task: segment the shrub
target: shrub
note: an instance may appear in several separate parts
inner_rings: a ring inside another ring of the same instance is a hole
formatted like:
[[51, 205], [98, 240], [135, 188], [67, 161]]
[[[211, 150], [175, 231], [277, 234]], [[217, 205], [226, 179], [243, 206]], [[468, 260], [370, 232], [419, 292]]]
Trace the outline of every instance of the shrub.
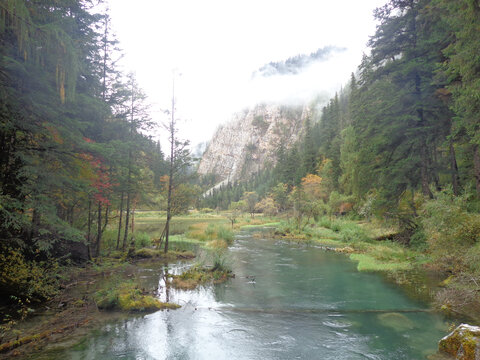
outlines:
[[347, 242], [366, 242], [370, 241], [370, 239], [363, 228], [362, 228], [356, 224], [352, 223], [344, 223], [336, 222], [336, 226], [339, 226], [340, 238], [341, 240]]
[[109, 230], [105, 230], [102, 236], [102, 242], [101, 246], [102, 248], [102, 252], [105, 251], [113, 250], [116, 248], [117, 234], [117, 230], [107, 229]]
[[58, 264], [55, 260], [41, 261], [28, 261], [20, 251], [15, 249], [7, 249], [5, 252], [0, 254], [0, 291], [3, 295], [14, 296], [23, 300], [31, 300], [38, 301], [48, 299], [55, 295], [58, 289], [58, 281], [57, 276], [58, 268]]
[[152, 246], [152, 242], [150, 236], [145, 232], [137, 232], [134, 234], [135, 242], [135, 247], [137, 248], [150, 247]]
[[318, 225], [325, 228], [330, 229], [331, 229], [332, 222], [328, 217], [324, 216], [318, 220]]
[[410, 238], [410, 247], [418, 251], [424, 251], [428, 249], [427, 237], [422, 227], [419, 227]]
[[332, 231], [336, 232], [340, 232], [342, 229], [342, 222], [339, 220], [332, 220], [330, 223], [330, 227], [329, 227]]
[[436, 193], [436, 199], [432, 200], [426, 201], [423, 207], [422, 222], [423, 227], [428, 240], [429, 247], [432, 251], [433, 255], [440, 259], [448, 260], [452, 268], [457, 270], [463, 266], [462, 263], [464, 257], [471, 247], [475, 245], [480, 237], [480, 215], [466, 211], [469, 198], [465, 195], [461, 196], [454, 196], [451, 191], [446, 191]]

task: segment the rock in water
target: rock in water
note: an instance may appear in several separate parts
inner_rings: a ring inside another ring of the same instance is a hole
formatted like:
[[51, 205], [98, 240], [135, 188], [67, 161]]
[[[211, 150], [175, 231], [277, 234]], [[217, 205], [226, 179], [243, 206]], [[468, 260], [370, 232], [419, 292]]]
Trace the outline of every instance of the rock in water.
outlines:
[[480, 327], [468, 325], [469, 324], [461, 324], [451, 333], [440, 340], [439, 345], [439, 351], [452, 355], [459, 360], [480, 360]]
[[386, 313], [377, 316], [381, 324], [394, 330], [400, 332], [405, 332], [411, 330], [415, 327], [414, 322], [404, 315], [400, 313], [394, 312]]

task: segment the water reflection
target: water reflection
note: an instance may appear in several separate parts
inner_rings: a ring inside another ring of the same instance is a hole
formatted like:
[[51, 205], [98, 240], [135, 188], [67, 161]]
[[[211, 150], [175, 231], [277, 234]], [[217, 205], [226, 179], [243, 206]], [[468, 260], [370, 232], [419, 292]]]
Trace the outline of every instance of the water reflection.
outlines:
[[313, 247], [298, 246], [242, 236], [231, 249], [232, 263], [236, 278], [225, 284], [188, 291], [171, 288], [168, 275], [181, 273], [190, 264], [182, 263], [172, 266], [152, 266], [144, 275], [145, 285], [157, 289], [161, 300], [179, 303], [183, 308], [173, 311], [160, 311], [149, 315], [134, 317], [122, 322], [111, 324], [89, 338], [82, 349], [70, 349], [64, 358], [81, 359], [320, 359], [423, 359], [435, 350], [437, 342], [446, 332], [443, 318], [429, 312], [425, 304], [407, 297], [397, 288], [375, 274], [357, 273], [354, 264], [342, 255], [328, 253]]

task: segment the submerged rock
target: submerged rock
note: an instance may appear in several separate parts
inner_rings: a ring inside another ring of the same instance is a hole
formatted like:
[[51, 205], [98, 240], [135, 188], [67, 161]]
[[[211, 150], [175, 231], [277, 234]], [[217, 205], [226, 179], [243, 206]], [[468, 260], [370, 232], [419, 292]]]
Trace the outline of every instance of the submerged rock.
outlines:
[[468, 325], [469, 324], [461, 324], [451, 333], [440, 340], [439, 345], [439, 351], [452, 355], [455, 359], [462, 360], [480, 360], [480, 327]]
[[381, 324], [394, 330], [400, 332], [404, 332], [413, 329], [415, 326], [414, 322], [404, 315], [400, 313], [394, 312], [379, 314], [378, 318]]

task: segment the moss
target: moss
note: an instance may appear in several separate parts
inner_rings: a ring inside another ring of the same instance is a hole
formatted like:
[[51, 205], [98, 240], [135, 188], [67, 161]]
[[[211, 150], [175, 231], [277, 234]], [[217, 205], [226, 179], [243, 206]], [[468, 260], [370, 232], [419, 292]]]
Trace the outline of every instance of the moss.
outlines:
[[103, 289], [95, 294], [96, 302], [99, 309], [108, 310], [134, 311], [143, 312], [149, 312], [164, 309], [175, 309], [181, 307], [175, 304], [165, 303], [160, 302], [159, 300], [138, 288], [137, 284], [131, 283], [124, 283], [117, 288], [109, 289]]
[[455, 277], [454, 275], [451, 275], [449, 276], [444, 280], [439, 283], [439, 286], [442, 287], [446, 287], [450, 285], [451, 285], [452, 281]]
[[468, 326], [469, 325], [462, 324], [451, 333], [439, 341], [439, 349], [440, 351], [451, 355], [460, 360], [475, 360], [478, 346], [479, 348], [480, 336], [480, 328]]
[[150, 295], [145, 295], [141, 293], [139, 289], [133, 289], [128, 291], [122, 292], [119, 295], [118, 308], [123, 311], [147, 312], [165, 309], [176, 309], [180, 307], [179, 305], [175, 304], [165, 303], [161, 302], [157, 299]]

